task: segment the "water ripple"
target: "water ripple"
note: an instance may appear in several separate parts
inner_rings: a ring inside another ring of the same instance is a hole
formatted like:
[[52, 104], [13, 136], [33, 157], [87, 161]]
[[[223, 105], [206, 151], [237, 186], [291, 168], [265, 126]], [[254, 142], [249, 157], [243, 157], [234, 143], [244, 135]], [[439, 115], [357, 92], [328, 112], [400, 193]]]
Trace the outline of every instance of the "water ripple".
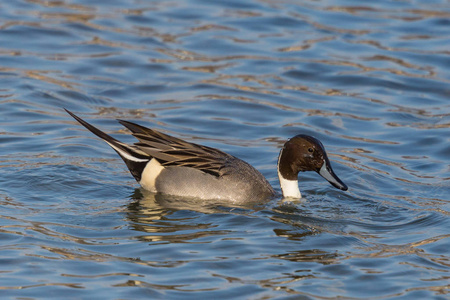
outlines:
[[[449, 251], [449, 115], [448, 21], [450, 9], [447, 1], [416, 2], [296, 1], [242, 1], [208, 2], [200, 1], [104, 2], [32, 0], [3, 2], [0, 14], [0, 265], [2, 297], [11, 298], [32, 298], [41, 293], [58, 299], [66, 297], [68, 289], [74, 298], [210, 298], [261, 298], [444, 299], [448, 294]], [[279, 200], [242, 206], [147, 194], [138, 188], [117, 154], [63, 113], [63, 107], [73, 110], [118, 139], [132, 143], [135, 139], [114, 119], [127, 119], [194, 142], [222, 149], [255, 165], [280, 192], [275, 166], [280, 148], [286, 139], [299, 133], [312, 134], [324, 142], [336, 173], [350, 186], [346, 194], [333, 188], [316, 174], [301, 173], [299, 185], [305, 198], [300, 201]]]

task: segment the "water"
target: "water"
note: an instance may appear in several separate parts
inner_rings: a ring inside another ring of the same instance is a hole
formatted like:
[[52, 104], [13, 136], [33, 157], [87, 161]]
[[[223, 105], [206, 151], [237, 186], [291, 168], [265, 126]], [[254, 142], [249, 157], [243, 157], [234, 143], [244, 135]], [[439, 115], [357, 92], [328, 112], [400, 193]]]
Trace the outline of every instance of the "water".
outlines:
[[[170, 1], [70, 1], [13, 1], [0, 3], [0, 294], [3, 299], [88, 299], [132, 299], [155, 298], [186, 299], [236, 298], [253, 299], [328, 299], [336, 297], [358, 299], [448, 299], [450, 268], [449, 128], [450, 36], [450, 6], [448, 1]], [[275, 166], [280, 147], [287, 138], [300, 133], [312, 134], [323, 141], [338, 176], [350, 187], [348, 193], [336, 190], [316, 174], [301, 174], [300, 187], [305, 198], [299, 202], [274, 201], [252, 207], [190, 201], [142, 192], [114, 151], [75, 122], [61, 108], [66, 107], [126, 143], [135, 141], [114, 119], [128, 119], [188, 140], [218, 148], [244, 159], [259, 169], [279, 192]]]

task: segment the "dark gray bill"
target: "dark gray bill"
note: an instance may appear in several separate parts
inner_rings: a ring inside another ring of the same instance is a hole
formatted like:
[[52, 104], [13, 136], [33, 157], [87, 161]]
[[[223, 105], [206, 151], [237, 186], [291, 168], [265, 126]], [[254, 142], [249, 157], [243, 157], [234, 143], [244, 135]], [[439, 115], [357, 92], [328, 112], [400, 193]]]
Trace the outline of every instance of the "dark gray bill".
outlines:
[[325, 161], [320, 169], [318, 173], [330, 183], [330, 184], [339, 189], [345, 191], [348, 189], [347, 185], [342, 182], [335, 174], [330, 165], [329, 161], [325, 160]]

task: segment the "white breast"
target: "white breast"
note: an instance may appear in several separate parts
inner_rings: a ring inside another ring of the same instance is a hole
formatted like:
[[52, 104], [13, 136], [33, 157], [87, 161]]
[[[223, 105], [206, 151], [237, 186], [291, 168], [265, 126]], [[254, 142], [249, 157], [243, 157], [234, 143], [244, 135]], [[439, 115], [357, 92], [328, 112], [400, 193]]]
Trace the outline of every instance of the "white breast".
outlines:
[[139, 183], [143, 188], [149, 191], [154, 192], [158, 192], [156, 189], [156, 180], [157, 178], [165, 167], [160, 164], [156, 159], [152, 158], [147, 164], [143, 171], [141, 176], [141, 180]]

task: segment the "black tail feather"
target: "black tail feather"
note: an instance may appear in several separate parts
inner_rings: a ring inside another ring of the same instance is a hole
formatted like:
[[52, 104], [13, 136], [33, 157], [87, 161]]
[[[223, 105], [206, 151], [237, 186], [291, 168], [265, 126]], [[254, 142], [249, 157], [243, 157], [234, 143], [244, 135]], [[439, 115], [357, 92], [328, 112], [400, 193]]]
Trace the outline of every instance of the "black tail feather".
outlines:
[[127, 166], [130, 172], [133, 176], [138, 182], [141, 180], [141, 176], [144, 169], [149, 160], [153, 158], [145, 153], [140, 153], [133, 147], [121, 142], [100, 130], [77, 116], [73, 113], [66, 109], [64, 110], [82, 125], [94, 134], [102, 139], [110, 145], [119, 155], [123, 160]]
[[64, 110], [82, 125], [90, 131], [102, 139], [108, 142], [112, 143], [123, 144], [117, 140], [109, 135], [98, 129], [82, 119], [70, 111], [64, 108]]

